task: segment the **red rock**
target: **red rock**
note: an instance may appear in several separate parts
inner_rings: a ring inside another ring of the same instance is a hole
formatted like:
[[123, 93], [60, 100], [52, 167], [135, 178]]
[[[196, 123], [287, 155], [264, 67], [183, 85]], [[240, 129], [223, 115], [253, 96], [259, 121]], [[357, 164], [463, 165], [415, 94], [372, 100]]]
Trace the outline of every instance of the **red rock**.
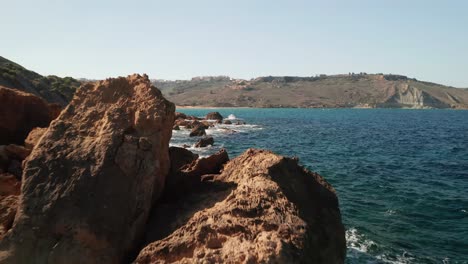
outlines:
[[4, 196], [0, 196], [0, 240], [2, 240], [5, 234], [12, 226], [15, 216], [17, 209], [18, 196], [16, 195], [8, 195]]
[[17, 195], [19, 195], [21, 186], [21, 183], [17, 180], [15, 176], [7, 173], [4, 173], [0, 174], [0, 196]]
[[169, 149], [169, 153], [171, 165], [171, 170], [170, 170], [172, 174], [176, 173], [182, 169], [184, 167], [190, 164], [194, 161], [198, 159], [198, 155], [191, 152], [191, 151], [187, 150], [184, 148], [174, 147], [170, 147]]
[[197, 177], [198, 181], [202, 175], [207, 174], [219, 174], [222, 169], [224, 164], [228, 162], [229, 158], [227, 151], [225, 149], [221, 149], [221, 150], [214, 154], [210, 156], [205, 158], [201, 158], [194, 161], [190, 164], [182, 169], [182, 172], [190, 177]]
[[47, 127], [51, 121], [57, 117], [58, 110], [56, 106], [52, 106], [50, 105], [42, 99], [32, 94], [26, 93], [21, 91], [0, 86], [0, 145], [15, 144], [22, 144], [30, 131], [35, 127]]
[[0, 175], [0, 241], [4, 235], [11, 227], [16, 213], [17, 203], [18, 196], [20, 192], [21, 183], [17, 180], [15, 176], [8, 174], [4, 173]]
[[184, 199], [167, 201], [154, 207], [155, 217], [150, 220], [146, 239], [148, 244], [140, 252], [134, 263], [256, 263], [344, 263], [346, 250], [345, 236], [335, 191], [320, 175], [308, 171], [298, 165], [297, 160], [283, 157], [268, 151], [256, 150], [251, 149], [228, 163], [220, 175], [210, 175], [202, 184], [203, 188], [191, 193]]
[[199, 188], [199, 185], [201, 181], [201, 177], [206, 174], [219, 174], [224, 164], [229, 161], [228, 153], [223, 149], [217, 153], [205, 158], [196, 159], [198, 156], [185, 149], [179, 148], [171, 148], [171, 161], [172, 167], [171, 172], [168, 176], [166, 182], [164, 199], [178, 199], [178, 197], [183, 196], [187, 193]]
[[126, 78], [121, 77], [83, 85], [76, 93], [73, 99], [57, 119], [53, 121], [28, 158], [23, 173], [22, 193], [13, 227], [0, 242], [0, 263], [123, 263], [138, 243], [143, 234], [152, 204], [161, 193], [169, 167], [168, 143], [171, 137], [175, 106], [163, 98], [161, 92], [152, 86], [147, 76], [133, 75]]
[[43, 135], [46, 132], [47, 128], [41, 128], [37, 127], [33, 129], [32, 129], [25, 140], [25, 147], [31, 149], [37, 144], [39, 140]]

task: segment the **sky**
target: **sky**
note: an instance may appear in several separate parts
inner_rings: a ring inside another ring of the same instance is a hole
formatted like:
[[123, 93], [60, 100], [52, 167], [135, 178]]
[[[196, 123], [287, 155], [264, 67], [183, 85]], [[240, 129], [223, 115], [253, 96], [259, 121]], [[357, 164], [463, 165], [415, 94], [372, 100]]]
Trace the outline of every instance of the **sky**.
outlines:
[[133, 73], [147, 73], [152, 79], [189, 79], [194, 76], [221, 75], [247, 79], [259, 76], [277, 75], [306, 76], [355, 72], [402, 74], [419, 79], [459, 87], [468, 87], [468, 1], [372, 0], [353, 1], [247, 0], [202, 0], [190, 1], [166, 0], [104, 1], [94, 0], [0, 0], [0, 55], [44, 75], [53, 75], [95, 79], [127, 75]]

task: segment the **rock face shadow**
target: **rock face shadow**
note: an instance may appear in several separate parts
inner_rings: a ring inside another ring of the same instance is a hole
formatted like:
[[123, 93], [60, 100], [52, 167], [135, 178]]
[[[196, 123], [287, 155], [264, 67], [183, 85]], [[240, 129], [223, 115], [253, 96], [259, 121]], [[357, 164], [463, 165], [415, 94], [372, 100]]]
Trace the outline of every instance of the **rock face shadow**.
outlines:
[[[185, 225], [196, 213], [212, 207], [217, 203], [223, 201], [237, 186], [237, 184], [230, 182], [215, 181], [211, 181], [201, 182], [189, 192], [169, 193], [164, 193], [160, 200], [154, 206], [150, 214], [147, 226], [145, 237], [139, 249], [135, 251], [135, 254], [129, 257], [129, 262], [135, 259], [140, 249], [155, 241], [163, 239], [170, 235], [179, 228]], [[170, 199], [165, 198], [170, 197]]]

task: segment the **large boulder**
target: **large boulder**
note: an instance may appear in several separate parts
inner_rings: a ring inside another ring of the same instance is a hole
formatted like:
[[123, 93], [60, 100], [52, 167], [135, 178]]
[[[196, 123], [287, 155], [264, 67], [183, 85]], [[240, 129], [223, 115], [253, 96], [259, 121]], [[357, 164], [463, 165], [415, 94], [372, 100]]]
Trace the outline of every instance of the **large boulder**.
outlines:
[[175, 106], [164, 98], [159, 90], [152, 86], [147, 76], [133, 75], [126, 78], [121, 77], [83, 85], [76, 93], [73, 99], [57, 119], [53, 121], [28, 158], [24, 168], [22, 188], [17, 214], [12, 228], [0, 242], [0, 263], [123, 263], [141, 239], [153, 202], [161, 194], [169, 167], [168, 143], [171, 137]]
[[225, 149], [221, 149], [216, 153], [210, 156], [198, 159], [194, 161], [188, 165], [183, 167], [181, 170], [182, 173], [188, 177], [195, 178], [199, 181], [201, 176], [207, 174], [216, 174], [220, 173], [224, 165], [229, 161], [229, 157], [227, 152]]
[[213, 145], [214, 143], [214, 138], [210, 136], [211, 137], [206, 137], [199, 140], [197, 142], [195, 145], [195, 147], [199, 148], [206, 147], [210, 145]]
[[169, 153], [171, 165], [171, 171], [170, 169], [171, 174], [174, 174], [180, 171], [183, 167], [187, 166], [193, 162], [194, 161], [198, 159], [198, 155], [193, 153], [190, 151], [184, 148], [176, 147], [170, 147], [169, 149]]
[[201, 176], [208, 174], [219, 174], [223, 167], [229, 160], [229, 156], [225, 149], [222, 149], [216, 153], [210, 156], [201, 158], [198, 159], [198, 155], [194, 154], [188, 150], [181, 148], [170, 147], [171, 165], [171, 171], [167, 178], [165, 189], [165, 199], [173, 199], [174, 197], [178, 197], [198, 187], [201, 181]]
[[280, 156], [268, 151], [251, 149], [228, 163], [221, 174], [213, 177], [212, 181], [203, 182], [202, 187], [193, 191], [187, 198], [158, 205], [154, 210], [156, 217], [150, 221], [147, 236], [147, 243], [153, 241], [143, 248], [136, 259], [135, 263], [344, 263], [346, 249], [345, 234], [341, 219], [336, 192], [320, 175], [310, 172], [299, 166], [297, 160]]
[[190, 137], [201, 136], [206, 136], [205, 125], [200, 123], [201, 124], [196, 124], [192, 129], [189, 135]]
[[49, 104], [41, 98], [25, 92], [0, 86], [0, 145], [15, 144], [22, 144], [30, 131], [35, 127], [47, 127], [51, 121], [57, 117], [60, 112], [59, 106]]
[[207, 114], [206, 117], [207, 120], [214, 120], [221, 121], [223, 120], [223, 116], [218, 112], [211, 112]]

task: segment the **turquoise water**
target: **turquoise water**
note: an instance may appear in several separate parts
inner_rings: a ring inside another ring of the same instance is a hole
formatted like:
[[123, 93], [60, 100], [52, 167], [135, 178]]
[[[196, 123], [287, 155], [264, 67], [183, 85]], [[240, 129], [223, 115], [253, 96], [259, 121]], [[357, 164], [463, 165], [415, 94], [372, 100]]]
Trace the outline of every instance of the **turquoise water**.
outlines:
[[[348, 250], [347, 263], [468, 263], [468, 111], [440, 110], [358, 109], [215, 109], [225, 117], [232, 114], [247, 121], [247, 126], [220, 126], [207, 131], [215, 137], [215, 146], [205, 149], [189, 148], [202, 155], [207, 155], [224, 146], [232, 158], [251, 147], [270, 149], [282, 155], [297, 156], [303, 165], [325, 177], [337, 190], [346, 231]], [[175, 131], [171, 145], [193, 144], [196, 139], [189, 139], [186, 131]], [[184, 113], [202, 116], [214, 109], [181, 109]], [[234, 129], [238, 133], [227, 133], [223, 127]]]

